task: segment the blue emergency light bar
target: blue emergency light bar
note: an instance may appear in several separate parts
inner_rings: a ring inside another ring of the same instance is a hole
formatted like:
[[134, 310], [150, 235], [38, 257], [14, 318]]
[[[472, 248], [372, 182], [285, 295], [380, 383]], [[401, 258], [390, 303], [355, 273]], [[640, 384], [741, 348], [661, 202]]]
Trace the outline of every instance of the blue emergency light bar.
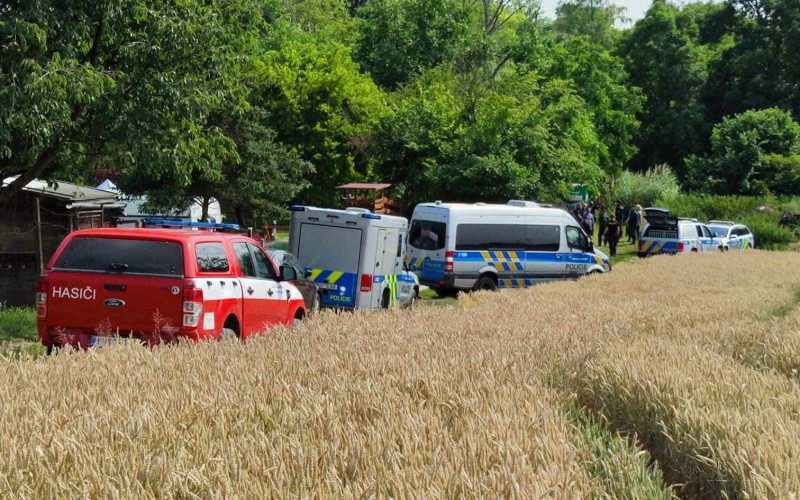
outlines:
[[178, 220], [158, 219], [145, 219], [144, 224], [149, 227], [150, 225], [174, 228], [194, 228], [212, 230], [231, 230], [242, 231], [241, 227], [237, 224], [227, 223], [195, 222]]

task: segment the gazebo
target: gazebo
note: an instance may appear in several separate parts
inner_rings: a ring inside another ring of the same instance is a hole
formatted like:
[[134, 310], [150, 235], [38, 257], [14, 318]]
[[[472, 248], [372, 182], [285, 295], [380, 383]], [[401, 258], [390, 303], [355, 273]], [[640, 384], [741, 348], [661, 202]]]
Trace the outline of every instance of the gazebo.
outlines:
[[397, 215], [402, 215], [402, 206], [386, 196], [384, 191], [391, 187], [391, 184], [385, 183], [350, 183], [336, 187], [344, 191], [342, 197], [344, 203], [344, 207], [354, 207], [365, 208], [376, 214]]

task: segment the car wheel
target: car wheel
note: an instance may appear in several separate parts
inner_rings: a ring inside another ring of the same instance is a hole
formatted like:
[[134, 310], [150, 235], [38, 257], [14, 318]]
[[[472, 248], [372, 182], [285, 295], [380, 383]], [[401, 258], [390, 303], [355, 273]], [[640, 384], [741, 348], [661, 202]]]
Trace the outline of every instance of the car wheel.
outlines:
[[484, 275], [479, 278], [474, 286], [474, 290], [478, 291], [482, 290], [489, 291], [495, 291], [497, 288], [497, 284], [493, 278], [487, 275]]
[[389, 307], [389, 301], [390, 297], [389, 295], [390, 293], [388, 289], [387, 289], [383, 291], [380, 305], [381, 309], [388, 309]]
[[320, 313], [321, 307], [321, 293], [316, 293], [313, 298], [310, 310], [309, 316], [316, 315]]
[[460, 290], [453, 288], [446, 288], [432, 287], [432, 290], [436, 293], [438, 297], [445, 298], [452, 298], [457, 296]]
[[417, 288], [412, 291], [412, 295], [410, 300], [407, 307], [411, 308], [415, 306], [419, 298], [419, 293]]
[[236, 333], [233, 329], [227, 328], [223, 328], [221, 332], [219, 337], [219, 341], [227, 341], [236, 340], [238, 337]]
[[720, 253], [724, 253], [727, 249], [724, 247], [719, 245], [718, 250]]

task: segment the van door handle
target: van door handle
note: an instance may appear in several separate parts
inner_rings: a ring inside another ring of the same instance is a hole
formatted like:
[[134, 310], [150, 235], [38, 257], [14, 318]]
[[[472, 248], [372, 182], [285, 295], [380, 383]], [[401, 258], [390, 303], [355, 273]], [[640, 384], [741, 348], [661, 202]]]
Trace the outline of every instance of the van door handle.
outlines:
[[250, 287], [249, 286], [247, 290], [248, 294], [251, 294], [255, 291]]
[[268, 289], [268, 291], [267, 292], [269, 296], [272, 296], [273, 294], [274, 293], [272, 289]]

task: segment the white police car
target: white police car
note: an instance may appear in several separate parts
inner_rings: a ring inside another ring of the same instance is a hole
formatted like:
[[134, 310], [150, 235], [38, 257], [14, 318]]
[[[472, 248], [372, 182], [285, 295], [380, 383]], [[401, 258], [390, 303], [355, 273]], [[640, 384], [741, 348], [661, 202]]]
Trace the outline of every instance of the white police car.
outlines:
[[737, 250], [752, 249], [754, 246], [754, 236], [747, 226], [730, 221], [725, 221], [713, 220], [709, 222], [708, 227], [715, 235], [724, 250]]

